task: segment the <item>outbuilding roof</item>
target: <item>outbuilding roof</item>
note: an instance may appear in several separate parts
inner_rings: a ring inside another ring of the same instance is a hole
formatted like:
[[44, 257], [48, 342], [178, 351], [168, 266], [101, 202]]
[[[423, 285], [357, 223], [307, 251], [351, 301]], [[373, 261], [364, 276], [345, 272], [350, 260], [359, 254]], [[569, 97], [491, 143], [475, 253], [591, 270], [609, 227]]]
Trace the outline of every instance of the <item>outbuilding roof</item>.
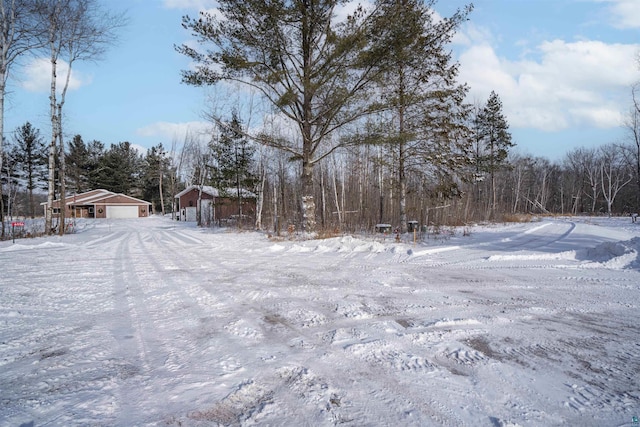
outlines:
[[[199, 190], [201, 189], [203, 193], [207, 194], [213, 197], [237, 197], [238, 192], [236, 188], [229, 188], [222, 190], [222, 191], [214, 187], [205, 185], [190, 185], [185, 189], [177, 194], [176, 194], [175, 198], [179, 198], [184, 195], [194, 190]], [[252, 192], [245, 189], [241, 189], [240, 194], [242, 198], [257, 198], [257, 195]]]

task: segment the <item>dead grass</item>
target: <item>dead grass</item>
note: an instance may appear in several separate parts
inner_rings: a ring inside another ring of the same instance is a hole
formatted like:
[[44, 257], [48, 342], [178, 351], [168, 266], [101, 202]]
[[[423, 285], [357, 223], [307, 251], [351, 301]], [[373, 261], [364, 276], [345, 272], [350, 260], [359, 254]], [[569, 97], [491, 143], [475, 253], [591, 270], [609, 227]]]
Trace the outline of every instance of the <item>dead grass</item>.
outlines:
[[523, 214], [518, 213], [514, 214], [502, 214], [500, 220], [501, 218], [501, 222], [514, 223], [524, 223], [533, 222], [535, 218], [534, 215], [530, 214]]
[[332, 229], [328, 229], [320, 230], [317, 234], [317, 239], [326, 239], [338, 237], [342, 236], [342, 234], [338, 228], [334, 228]]

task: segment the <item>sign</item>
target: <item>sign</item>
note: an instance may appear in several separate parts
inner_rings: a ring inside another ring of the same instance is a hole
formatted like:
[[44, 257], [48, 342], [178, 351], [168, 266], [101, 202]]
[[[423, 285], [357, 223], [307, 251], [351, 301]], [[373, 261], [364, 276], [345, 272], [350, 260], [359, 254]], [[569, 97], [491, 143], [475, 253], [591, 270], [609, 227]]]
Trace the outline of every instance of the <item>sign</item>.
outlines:
[[13, 243], [15, 243], [15, 227], [24, 227], [25, 223], [21, 221], [15, 221], [11, 223], [12, 227], [12, 235]]

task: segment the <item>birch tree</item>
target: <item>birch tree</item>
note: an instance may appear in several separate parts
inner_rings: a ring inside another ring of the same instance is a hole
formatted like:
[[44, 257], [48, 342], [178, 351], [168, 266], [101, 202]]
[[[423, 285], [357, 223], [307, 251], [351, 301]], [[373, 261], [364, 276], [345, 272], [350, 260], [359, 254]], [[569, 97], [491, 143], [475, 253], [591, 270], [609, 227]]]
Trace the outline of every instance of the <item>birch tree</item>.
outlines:
[[595, 148], [580, 148], [575, 150], [570, 154], [574, 162], [580, 165], [584, 179], [584, 183], [587, 188], [584, 193], [587, 198], [591, 200], [590, 211], [591, 213], [595, 213], [600, 194], [600, 188], [601, 186], [599, 181], [600, 169], [600, 161], [598, 153]]
[[[126, 24], [125, 15], [116, 14], [103, 10], [98, 0], [34, 0], [41, 25], [47, 29], [46, 44], [51, 67], [50, 104], [51, 138], [49, 156], [49, 172], [48, 203], [51, 207], [55, 196], [55, 165], [56, 155], [59, 154], [60, 168], [59, 172], [60, 192], [60, 201], [66, 198], [65, 180], [65, 158], [64, 135], [62, 127], [63, 110], [74, 64], [78, 61], [97, 61], [116, 39], [116, 30]], [[66, 73], [63, 77], [62, 88], [58, 94], [58, 65], [61, 60], [66, 61]], [[60, 203], [60, 222], [59, 233], [64, 235], [65, 203]], [[45, 228], [48, 233], [52, 233], [52, 212], [48, 209], [45, 218]]]

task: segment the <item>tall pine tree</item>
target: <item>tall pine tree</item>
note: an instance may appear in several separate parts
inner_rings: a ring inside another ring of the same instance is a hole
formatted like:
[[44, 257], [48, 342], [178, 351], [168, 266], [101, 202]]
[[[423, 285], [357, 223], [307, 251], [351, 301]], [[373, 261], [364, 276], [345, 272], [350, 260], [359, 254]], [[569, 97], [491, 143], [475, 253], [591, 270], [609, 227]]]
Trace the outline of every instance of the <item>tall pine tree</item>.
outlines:
[[147, 150], [142, 165], [142, 173], [140, 178], [142, 190], [142, 195], [145, 200], [151, 201], [155, 212], [161, 212], [164, 217], [165, 212], [165, 199], [168, 195], [166, 190], [165, 181], [168, 176], [170, 165], [170, 160], [167, 156], [162, 143]]
[[69, 145], [68, 153], [65, 154], [66, 158], [66, 170], [67, 190], [71, 193], [79, 194], [89, 190], [89, 153], [86, 145], [80, 135], [75, 135]]
[[28, 208], [28, 214], [34, 219], [36, 212], [34, 196], [34, 190], [44, 187], [47, 177], [47, 157], [46, 146], [40, 135], [39, 129], [34, 128], [28, 121], [22, 126], [15, 130], [13, 137], [14, 141], [13, 153], [12, 157], [15, 163], [15, 172], [18, 178], [23, 182], [28, 194], [29, 205]]
[[483, 172], [489, 173], [491, 181], [491, 216], [495, 215], [497, 204], [496, 185], [495, 178], [496, 172], [504, 168], [510, 148], [514, 146], [511, 135], [509, 131], [509, 126], [503, 111], [502, 103], [498, 95], [492, 91], [485, 106], [479, 112], [476, 120], [477, 142], [484, 150], [477, 160], [479, 164], [479, 170]]
[[400, 224], [402, 232], [407, 231], [407, 218], [406, 205], [408, 172], [428, 174], [431, 180], [438, 180], [443, 175], [455, 174], [467, 160], [467, 152], [470, 145], [470, 132], [465, 124], [471, 108], [464, 101], [468, 88], [456, 81], [459, 64], [452, 60], [447, 47], [458, 28], [472, 10], [471, 4], [450, 17], [442, 19], [435, 16], [434, 6], [438, 0], [378, 0], [377, 5], [382, 12], [376, 20], [377, 37], [388, 38], [384, 44], [390, 46], [385, 60], [381, 64], [384, 70], [381, 91], [390, 113], [383, 140], [392, 150], [391, 158], [396, 159]]
[[140, 183], [139, 181], [142, 158], [134, 147], [128, 142], [121, 142], [111, 146], [100, 159], [95, 177], [97, 186], [116, 193], [121, 193], [136, 197], [141, 197]]

